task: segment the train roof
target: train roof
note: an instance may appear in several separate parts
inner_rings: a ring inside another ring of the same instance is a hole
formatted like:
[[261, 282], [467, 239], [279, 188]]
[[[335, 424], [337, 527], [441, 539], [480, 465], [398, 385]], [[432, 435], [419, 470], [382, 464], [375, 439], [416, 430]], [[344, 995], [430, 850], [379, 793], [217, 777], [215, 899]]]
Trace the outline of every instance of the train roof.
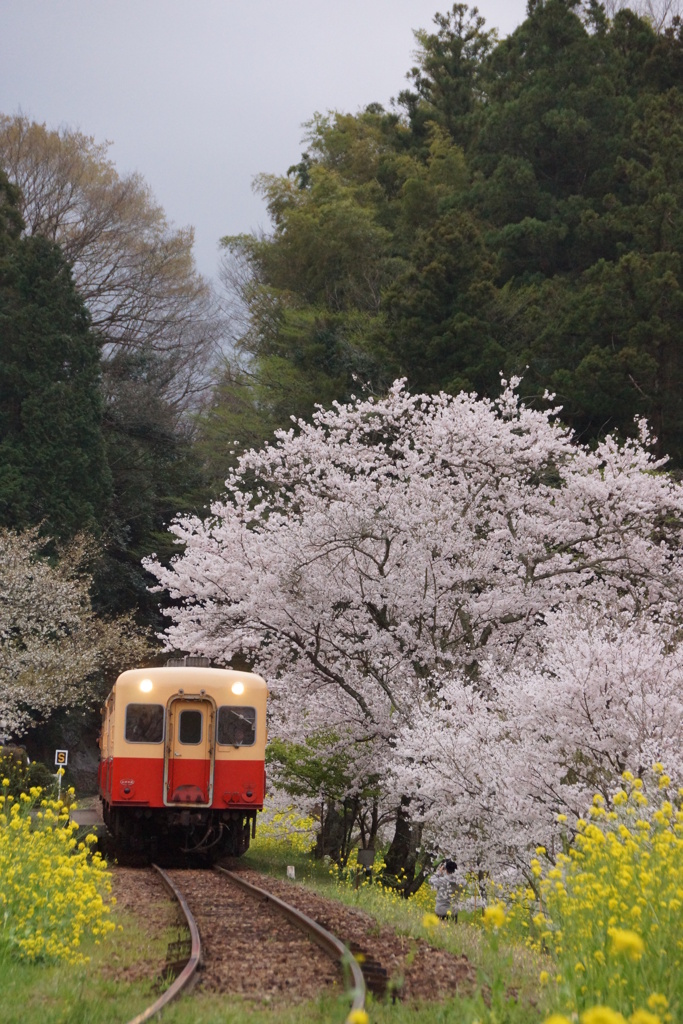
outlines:
[[152, 683], [149, 689], [145, 687], [142, 692], [147, 700], [151, 700], [153, 692], [160, 698], [166, 699], [171, 693], [183, 690], [188, 694], [199, 694], [200, 690], [212, 691], [223, 686], [232, 688], [233, 684], [241, 682], [244, 688], [241, 692], [245, 694], [256, 691], [267, 691], [267, 685], [262, 677], [253, 673], [212, 667], [165, 666], [132, 669], [124, 672], [118, 677], [112, 692], [125, 693], [133, 691], [139, 693], [141, 689], [140, 685], [144, 680]]

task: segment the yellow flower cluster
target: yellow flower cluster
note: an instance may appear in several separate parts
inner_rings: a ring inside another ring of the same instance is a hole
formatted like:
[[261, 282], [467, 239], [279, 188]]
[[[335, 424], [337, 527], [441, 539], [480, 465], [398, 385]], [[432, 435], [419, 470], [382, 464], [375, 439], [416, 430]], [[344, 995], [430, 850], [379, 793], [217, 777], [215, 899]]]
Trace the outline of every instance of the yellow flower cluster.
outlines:
[[314, 842], [314, 830], [315, 822], [312, 817], [299, 815], [291, 808], [286, 811], [276, 812], [269, 817], [260, 817], [257, 827], [256, 838], [250, 844], [251, 850], [259, 854], [277, 856], [289, 853], [306, 854], [310, 852]]
[[[7, 780], [3, 779], [0, 797], [0, 944], [22, 958], [30, 960], [51, 959], [80, 964], [87, 959], [78, 949], [85, 933], [96, 935], [98, 940], [116, 927], [107, 917], [109, 909], [103, 898], [112, 890], [109, 875], [99, 853], [90, 850], [97, 837], [88, 834], [80, 843], [76, 838], [77, 824], [69, 820], [68, 810], [64, 802], [45, 798], [40, 787], [33, 787], [17, 799], [8, 793]], [[73, 791], [68, 791], [67, 798], [73, 798]]]
[[487, 927], [501, 928], [506, 920], [506, 916], [504, 908], [499, 902], [485, 908], [483, 917], [484, 923]]
[[329, 868], [329, 875], [334, 878], [338, 889], [367, 890], [371, 889], [387, 903], [400, 907], [410, 906], [423, 911], [423, 925], [428, 931], [433, 925], [433, 921], [441, 923], [434, 913], [435, 893], [427, 885], [423, 885], [406, 899], [403, 894], [403, 886], [409, 881], [405, 872], [402, 868], [398, 875], [390, 881], [383, 881], [385, 865], [382, 859], [378, 858], [370, 874], [357, 864], [357, 848], [352, 848], [345, 868], [333, 862]]
[[[607, 1006], [595, 1006], [582, 1013], [579, 1018], [580, 1024], [661, 1024], [661, 1019], [659, 1015], [644, 1009], [639, 1009], [630, 1015], [628, 1020], [619, 1012], [614, 1010]], [[553, 1014], [545, 1020], [543, 1024], [572, 1024], [569, 1018], [563, 1014]]]
[[[669, 798], [670, 780], [660, 765], [654, 765], [653, 795], [648, 797], [642, 781], [626, 771], [621, 788], [607, 801], [596, 795], [587, 821], [579, 821], [576, 839], [553, 863], [538, 857], [530, 862], [535, 886], [515, 893], [508, 916], [511, 923], [526, 933], [529, 946], [552, 955], [558, 966], [557, 999], [561, 1010], [580, 1015], [581, 1024], [654, 1024], [679, 1019], [683, 1008], [683, 814], [679, 804], [683, 791]], [[554, 1023], [564, 1019], [556, 1015]]]

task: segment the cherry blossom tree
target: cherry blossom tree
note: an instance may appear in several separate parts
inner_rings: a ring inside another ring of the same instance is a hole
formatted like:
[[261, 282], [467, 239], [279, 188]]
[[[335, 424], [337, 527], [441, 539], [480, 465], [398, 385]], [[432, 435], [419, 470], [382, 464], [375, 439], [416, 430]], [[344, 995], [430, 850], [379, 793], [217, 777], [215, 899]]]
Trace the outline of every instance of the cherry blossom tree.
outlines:
[[672, 778], [683, 781], [683, 654], [674, 628], [641, 614], [625, 620], [613, 606], [598, 610], [578, 605], [559, 610], [547, 616], [541, 652], [536, 665], [499, 667], [492, 658], [483, 668], [476, 688], [461, 674], [445, 680], [437, 701], [423, 702], [401, 734], [393, 767], [396, 791], [411, 794], [423, 812], [426, 841], [445, 847], [463, 864], [497, 873], [524, 870], [530, 849], [541, 843], [551, 854], [558, 851], [597, 791], [608, 802], [624, 769], [643, 775], [657, 761], [663, 762]]
[[136, 663], [149, 653], [149, 645], [129, 617], [110, 620], [99, 618], [92, 610], [89, 594], [90, 578], [82, 568], [88, 553], [87, 541], [80, 537], [64, 550], [56, 563], [39, 555], [46, 543], [35, 528], [20, 534], [0, 528], [0, 742], [22, 735], [28, 727], [47, 718], [57, 709], [86, 704], [97, 695], [97, 685], [106, 674]]
[[[392, 768], [406, 792], [417, 792], [422, 766], [436, 750], [422, 797], [412, 807], [438, 823], [441, 836], [451, 834], [459, 817], [432, 815], [437, 802], [467, 806], [461, 781], [450, 783], [450, 796], [439, 797], [453, 770], [449, 758], [462, 759], [462, 776], [475, 773], [479, 748], [495, 751], [494, 777], [503, 777], [513, 756], [524, 766], [543, 738], [534, 731], [501, 744], [511, 691], [523, 701], [545, 692], [546, 706], [572, 721], [572, 702], [554, 703], [555, 672], [549, 646], [565, 629], [577, 633], [570, 614], [587, 623], [607, 610], [615, 638], [622, 629], [654, 644], [656, 622], [673, 637], [683, 583], [680, 554], [682, 494], [649, 451], [647, 431], [621, 446], [611, 437], [593, 451], [577, 444], [557, 420], [557, 410], [536, 411], [519, 404], [513, 379], [496, 402], [465, 395], [411, 396], [398, 381], [384, 400], [363, 399], [318, 412], [313, 421], [276, 434], [273, 445], [243, 455], [206, 520], [182, 516], [171, 527], [184, 551], [166, 568], [152, 558], [147, 565], [174, 600], [165, 645], [227, 662], [239, 654], [270, 679], [278, 735], [297, 741], [324, 728], [353, 749], [358, 781], [373, 773], [385, 779]], [[527, 789], [519, 834], [506, 840], [511, 847], [535, 830], [537, 793]], [[634, 743], [624, 711], [616, 748], [604, 744], [614, 764]], [[571, 658], [585, 668], [578, 646], [569, 645], [563, 679], [574, 679]], [[493, 793], [487, 767], [474, 787], [483, 801]], [[576, 725], [576, 740], [584, 743], [587, 734]]]

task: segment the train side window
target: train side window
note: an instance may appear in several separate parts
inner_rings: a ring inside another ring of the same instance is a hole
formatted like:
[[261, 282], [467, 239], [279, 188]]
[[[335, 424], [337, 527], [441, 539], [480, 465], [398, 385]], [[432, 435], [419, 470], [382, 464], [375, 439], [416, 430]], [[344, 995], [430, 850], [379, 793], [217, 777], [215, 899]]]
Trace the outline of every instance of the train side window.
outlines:
[[219, 707], [217, 731], [218, 744], [238, 746], [253, 745], [255, 741], [256, 709], [252, 707], [230, 706]]
[[156, 743], [163, 741], [164, 715], [164, 706], [154, 704], [128, 704], [126, 708], [125, 739], [129, 742], [137, 742]]
[[180, 743], [187, 744], [199, 744], [202, 739], [202, 715], [201, 711], [192, 709], [180, 711], [179, 730], [178, 734]]

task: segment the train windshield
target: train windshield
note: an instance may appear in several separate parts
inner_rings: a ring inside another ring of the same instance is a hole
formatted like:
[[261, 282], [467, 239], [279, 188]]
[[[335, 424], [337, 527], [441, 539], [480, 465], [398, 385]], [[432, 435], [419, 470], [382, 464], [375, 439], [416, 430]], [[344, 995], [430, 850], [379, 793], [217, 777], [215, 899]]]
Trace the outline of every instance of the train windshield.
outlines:
[[156, 743], [163, 741], [164, 717], [164, 706], [155, 704], [128, 704], [126, 708], [125, 739], [129, 742], [137, 742]]
[[219, 744], [236, 746], [251, 745], [255, 744], [256, 709], [252, 707], [232, 706], [221, 706], [218, 713], [217, 738]]

